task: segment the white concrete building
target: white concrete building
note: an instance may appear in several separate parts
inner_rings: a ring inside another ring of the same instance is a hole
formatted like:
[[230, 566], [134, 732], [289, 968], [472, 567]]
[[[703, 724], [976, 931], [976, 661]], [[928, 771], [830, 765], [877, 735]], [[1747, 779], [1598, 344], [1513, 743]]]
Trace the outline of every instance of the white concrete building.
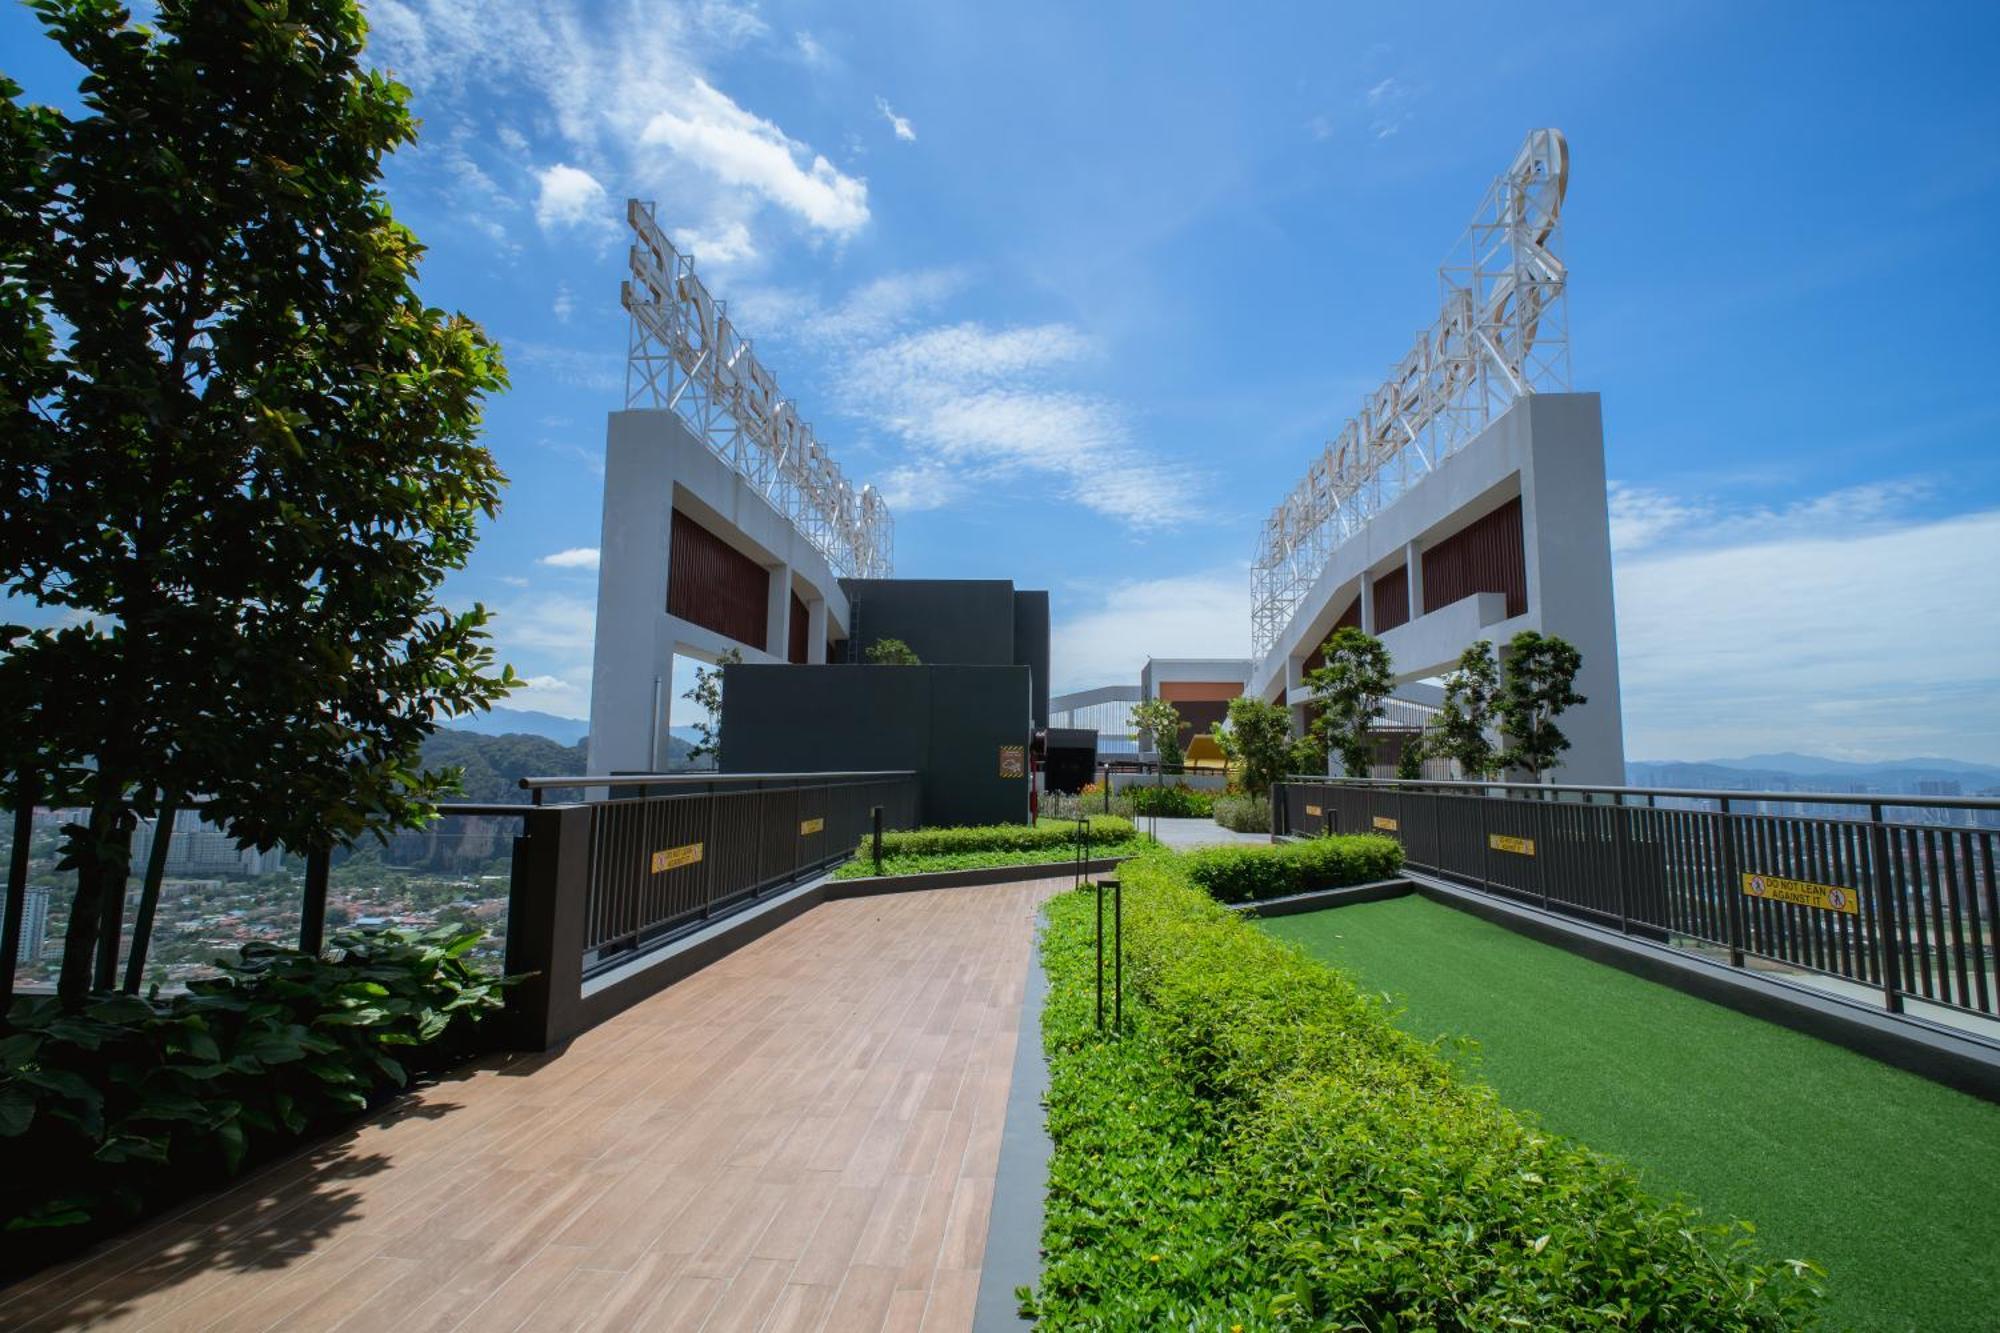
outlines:
[[752, 481], [709, 447], [678, 413], [667, 409], [634, 409], [611, 413], [608, 424], [588, 764], [591, 774], [661, 771], [673, 702], [672, 673], [675, 654], [711, 663], [732, 648], [747, 662], [825, 663], [829, 644], [848, 637], [849, 603], [825, 557]]
[[[1465, 648], [1484, 638], [1499, 647], [1524, 628], [1559, 636], [1576, 646], [1583, 660], [1576, 686], [1589, 702], [1562, 715], [1557, 723], [1572, 743], [1554, 780], [1587, 784], [1623, 784], [1624, 754], [1600, 404], [1596, 393], [1539, 393], [1519, 398], [1481, 432], [1376, 514], [1351, 539], [1337, 547], [1293, 617], [1251, 673], [1250, 694], [1291, 705], [1300, 726], [1307, 698], [1300, 682], [1327, 638], [1344, 623], [1378, 636], [1392, 656], [1397, 682], [1415, 682], [1449, 671]], [[1414, 689], [1398, 693], [1430, 702], [1436, 693]]]

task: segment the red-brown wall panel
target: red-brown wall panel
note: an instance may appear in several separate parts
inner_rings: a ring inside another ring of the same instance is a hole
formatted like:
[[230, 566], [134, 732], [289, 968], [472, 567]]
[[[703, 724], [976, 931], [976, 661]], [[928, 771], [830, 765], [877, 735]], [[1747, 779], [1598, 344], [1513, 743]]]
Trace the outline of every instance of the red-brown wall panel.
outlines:
[[809, 624], [809, 614], [806, 604], [794, 591], [790, 597], [789, 660], [795, 664], [806, 664]]
[[678, 508], [672, 515], [667, 612], [759, 650], [764, 647], [770, 573], [764, 567], [735, 549]]
[[1376, 580], [1373, 585], [1373, 608], [1375, 633], [1379, 635], [1409, 621], [1409, 595], [1407, 569], [1399, 565], [1394, 571]]
[[1503, 593], [1506, 598], [1506, 614], [1511, 617], [1526, 613], [1527, 599], [1521, 503], [1518, 497], [1423, 552], [1423, 601], [1426, 614], [1480, 591]]

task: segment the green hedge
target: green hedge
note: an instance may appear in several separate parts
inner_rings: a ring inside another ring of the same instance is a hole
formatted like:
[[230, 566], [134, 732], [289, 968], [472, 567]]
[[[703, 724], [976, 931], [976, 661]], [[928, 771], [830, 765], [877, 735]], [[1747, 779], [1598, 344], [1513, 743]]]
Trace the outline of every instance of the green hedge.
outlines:
[[1404, 850], [1395, 840], [1379, 835], [1336, 835], [1268, 846], [1240, 845], [1205, 848], [1186, 855], [1186, 874], [1192, 882], [1222, 903], [1246, 902], [1391, 878], [1401, 871]]
[[[956, 870], [1053, 863], [1066, 868], [1075, 855], [1074, 843], [1065, 848], [989, 851], [897, 856], [885, 856], [882, 867], [884, 877]], [[1121, 842], [1090, 844], [1088, 854], [1090, 860], [1134, 855], [1155, 845], [1150, 838], [1136, 836]], [[877, 873], [871, 856], [865, 850], [863, 855], [844, 863], [835, 870], [833, 877], [838, 880], [872, 877]]]
[[1135, 814], [1175, 818], [1206, 818], [1211, 816], [1218, 793], [1192, 788], [1184, 784], [1153, 786], [1140, 783], [1126, 788]]
[[1229, 795], [1216, 798], [1213, 809], [1213, 817], [1220, 826], [1241, 832], [1266, 833], [1271, 832], [1271, 807], [1268, 799], [1246, 795]]
[[419, 1073], [454, 1065], [481, 1049], [480, 1024], [502, 1008], [503, 982], [463, 961], [485, 932], [443, 927], [428, 931], [341, 932], [323, 957], [252, 943], [215, 978], [192, 982], [184, 994], [152, 999], [118, 993], [96, 994], [77, 1012], [66, 1012], [53, 996], [17, 997], [0, 1044], [0, 1152], [11, 1165], [0, 1174], [0, 1275], [23, 1272], [192, 1190], [212, 1188], [220, 1179], [374, 1105]]
[[[888, 857], [927, 856], [982, 852], [1074, 849], [1079, 830], [1074, 821], [1046, 820], [1036, 825], [1020, 824], [926, 828], [883, 832], [883, 856]], [[1094, 815], [1090, 817], [1082, 838], [1086, 846], [1097, 846], [1128, 841], [1137, 834], [1131, 821], [1113, 816]], [[863, 837], [858, 849], [858, 857], [872, 860], [872, 838]]]
[[1819, 1298], [1811, 1265], [1764, 1262], [1742, 1227], [1710, 1225], [1687, 1205], [1649, 1196], [1628, 1167], [1538, 1129], [1499, 1104], [1489, 1088], [1463, 1079], [1433, 1048], [1395, 1029], [1382, 1006], [1339, 975], [1237, 919], [1190, 882], [1188, 858], [1157, 851], [1124, 864], [1127, 1035], [1108, 1041], [1093, 1026], [1092, 898], [1069, 894], [1052, 901], [1041, 953], [1052, 984], [1043, 1023], [1052, 1076], [1047, 1121], [1053, 1142], [1041, 1283], [1023, 1302], [1044, 1328], [1358, 1329], [1773, 1329], [1810, 1326]]

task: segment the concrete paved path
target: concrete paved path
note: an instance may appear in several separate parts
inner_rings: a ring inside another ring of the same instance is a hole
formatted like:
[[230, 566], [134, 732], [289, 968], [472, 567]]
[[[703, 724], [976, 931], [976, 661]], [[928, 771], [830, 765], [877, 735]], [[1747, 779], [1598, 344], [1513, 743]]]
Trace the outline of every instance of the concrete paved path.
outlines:
[[[1211, 819], [1191, 818], [1158, 818], [1157, 823], [1157, 836], [1163, 844], [1178, 851], [1205, 846], [1231, 844], [1269, 845], [1269, 835], [1262, 833], [1244, 833], [1224, 828]], [[1134, 820], [1142, 830], [1151, 830], [1154, 822], [1143, 815]]]

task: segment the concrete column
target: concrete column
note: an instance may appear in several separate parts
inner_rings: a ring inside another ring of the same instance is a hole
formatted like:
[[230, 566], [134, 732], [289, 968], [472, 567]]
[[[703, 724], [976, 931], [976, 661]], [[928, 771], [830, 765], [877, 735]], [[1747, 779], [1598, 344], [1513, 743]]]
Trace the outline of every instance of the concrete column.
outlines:
[[808, 601], [807, 664], [825, 664], [827, 659], [828, 612], [824, 598], [814, 597]]
[[1285, 663], [1285, 684], [1287, 709], [1290, 715], [1291, 731], [1294, 736], [1304, 735], [1306, 686], [1303, 681], [1304, 667], [1304, 657], [1300, 655], [1287, 655]]
[[1359, 605], [1360, 627], [1365, 634], [1376, 635], [1375, 619], [1373, 603], [1373, 581], [1371, 573], [1364, 571], [1360, 576]]
[[1414, 622], [1424, 614], [1422, 543], [1420, 539], [1413, 539], [1405, 545], [1406, 583], [1408, 598], [1408, 622]]
[[790, 602], [792, 587], [792, 571], [788, 563], [768, 567], [770, 576], [765, 641], [765, 651], [782, 661], [789, 659]]

